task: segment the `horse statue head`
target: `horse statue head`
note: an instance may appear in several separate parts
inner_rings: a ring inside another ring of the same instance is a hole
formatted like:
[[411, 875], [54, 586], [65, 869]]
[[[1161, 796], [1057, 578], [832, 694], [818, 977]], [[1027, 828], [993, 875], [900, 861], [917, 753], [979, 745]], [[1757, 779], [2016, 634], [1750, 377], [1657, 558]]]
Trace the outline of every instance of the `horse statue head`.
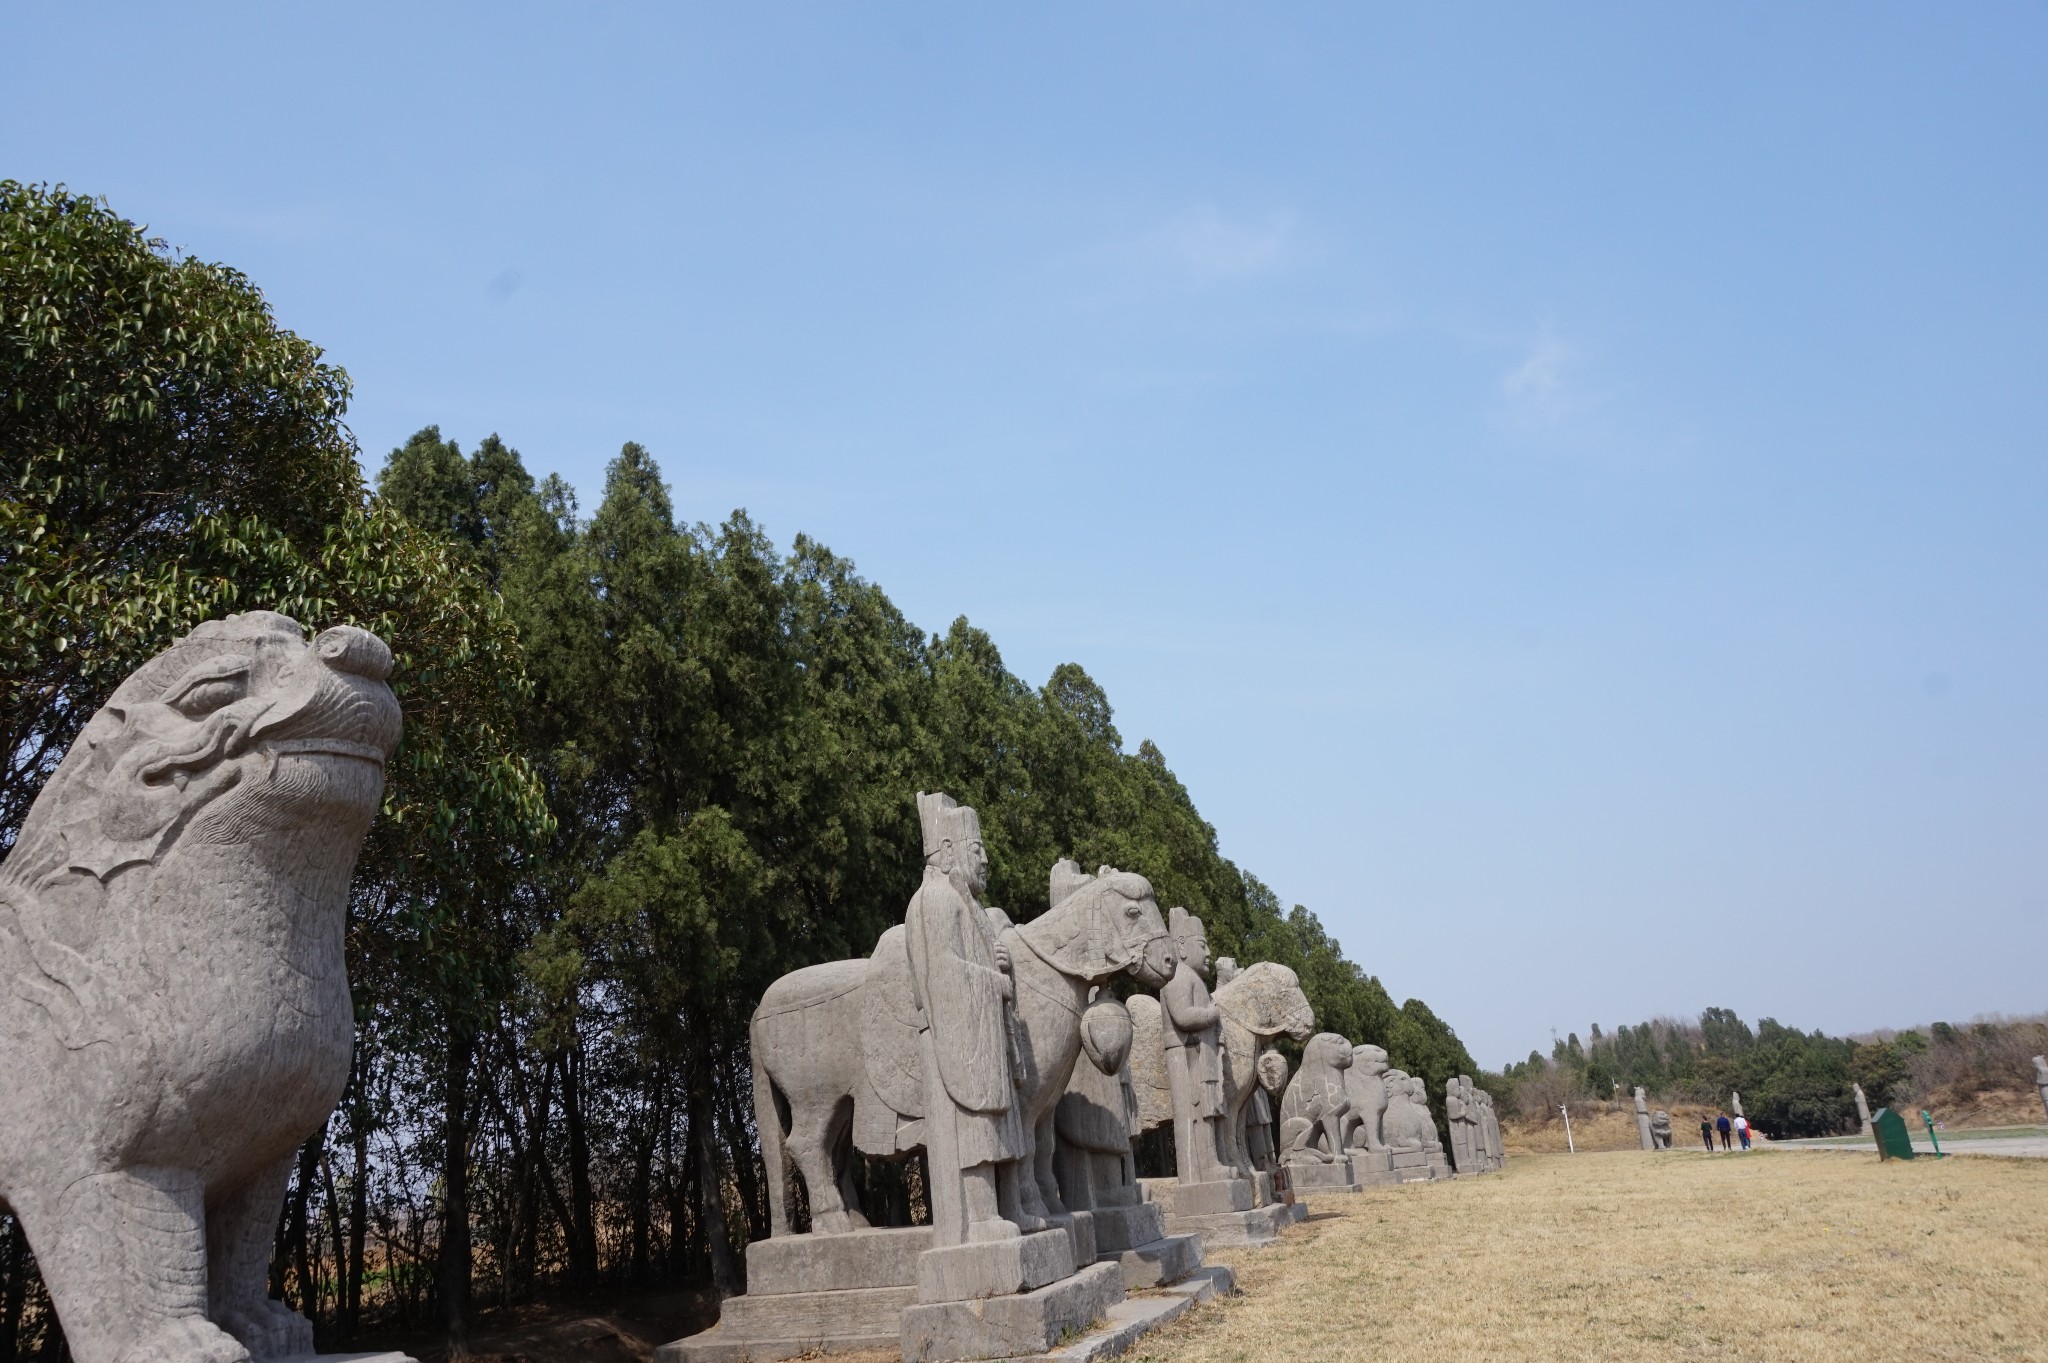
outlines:
[[1172, 941], [1147, 878], [1106, 866], [1089, 876], [1071, 859], [1057, 863], [1050, 874], [1050, 911], [1016, 929], [1036, 953], [1069, 978], [1100, 984], [1120, 973], [1129, 973], [1145, 986], [1157, 988], [1171, 978], [1177, 962]]

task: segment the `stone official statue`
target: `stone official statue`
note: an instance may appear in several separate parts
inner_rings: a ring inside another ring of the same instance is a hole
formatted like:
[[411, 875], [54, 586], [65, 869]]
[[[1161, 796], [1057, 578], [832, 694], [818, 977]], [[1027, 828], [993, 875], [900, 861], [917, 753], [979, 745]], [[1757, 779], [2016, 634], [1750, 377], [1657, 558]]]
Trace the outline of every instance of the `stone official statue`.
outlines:
[[1471, 1082], [1467, 1076], [1459, 1075], [1447, 1079], [1445, 1085], [1446, 1114], [1450, 1132], [1453, 1166], [1459, 1174], [1470, 1174], [1482, 1171], [1486, 1163], [1482, 1137], [1477, 1134], [1480, 1121], [1476, 1103], [1471, 1100]]
[[2048, 1111], [2048, 1057], [2038, 1055], [2032, 1058], [2035, 1072], [2035, 1082], [2044, 1106], [2044, 1111]]
[[1180, 1182], [1208, 1182], [1234, 1175], [1234, 1167], [1226, 1171], [1220, 1124], [1225, 1113], [1221, 1049], [1221, 1015], [1202, 977], [1210, 962], [1202, 921], [1178, 906], [1169, 912], [1169, 928], [1175, 940], [1178, 962], [1175, 974], [1161, 992], [1164, 1043], [1170, 1088], [1174, 1099], [1176, 1150], [1190, 1153], [1178, 1160]]
[[[923, 1016], [920, 1045], [925, 1075], [925, 1128], [935, 1246], [1016, 1237], [1023, 1217], [1017, 1196], [1021, 1162], [1032, 1154], [1019, 1116], [1012, 1018], [1015, 991], [1009, 958], [978, 898], [986, 889], [989, 866], [976, 812], [945, 795], [920, 793], [917, 798], [926, 862], [923, 881], [906, 910], [905, 924], [914, 1002]], [[1035, 1218], [1022, 1229], [1044, 1229]]]

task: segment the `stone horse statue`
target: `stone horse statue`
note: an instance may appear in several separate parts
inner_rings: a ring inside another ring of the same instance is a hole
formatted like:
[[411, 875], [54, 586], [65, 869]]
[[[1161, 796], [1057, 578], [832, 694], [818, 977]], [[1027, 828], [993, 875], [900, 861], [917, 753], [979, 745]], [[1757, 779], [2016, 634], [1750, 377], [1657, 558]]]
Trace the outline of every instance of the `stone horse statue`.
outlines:
[[[1223, 1151], [1225, 1160], [1247, 1179], [1255, 1177], [1245, 1127], [1253, 1093], [1258, 1087], [1257, 1064], [1259, 1056], [1281, 1033], [1305, 1041], [1314, 1032], [1314, 1014], [1292, 969], [1274, 962], [1258, 962], [1237, 972], [1213, 991], [1212, 998], [1221, 1016], [1224, 1083]], [[1127, 1001], [1136, 1033], [1130, 1062], [1133, 1084], [1139, 1103], [1139, 1129], [1143, 1131], [1172, 1123], [1172, 1106], [1162, 1051], [1160, 1006], [1157, 1000], [1141, 995]]]
[[[913, 998], [906, 934], [900, 924], [884, 933], [870, 959], [823, 963], [793, 972], [769, 986], [751, 1021], [755, 1109], [771, 1196], [771, 1235], [795, 1234], [786, 1201], [785, 1171], [792, 1163], [805, 1182], [815, 1232], [840, 1233], [866, 1227], [851, 1177], [852, 1152], [887, 1159], [904, 1158], [923, 1144], [924, 1091], [917, 1039], [923, 1023]], [[1054, 1170], [1054, 1113], [1082, 1050], [1082, 1019], [1091, 988], [1126, 973], [1154, 988], [1170, 978], [1177, 962], [1150, 884], [1144, 877], [1105, 866], [1091, 877], [1068, 859], [1052, 868], [1049, 911], [1026, 924], [1014, 925], [998, 910], [988, 910], [1012, 963], [1016, 992], [1011, 1039], [1020, 1115], [1033, 1140], [1033, 1177], [1020, 1180], [1019, 1199], [1027, 1222], [1064, 1215]]]
[[361, 844], [380, 805], [386, 761], [400, 738], [401, 710], [387, 683], [392, 654], [375, 635], [343, 625], [308, 640], [295, 620], [261, 610], [205, 623], [130, 675], [86, 726], [36, 801], [0, 874], [0, 1203], [26, 1230], [77, 1363], [233, 1363], [312, 1350], [308, 1321], [269, 1296], [268, 1268], [287, 1178], [300, 1145], [326, 1122], [348, 1079], [355, 1030], [344, 953], [349, 884]]

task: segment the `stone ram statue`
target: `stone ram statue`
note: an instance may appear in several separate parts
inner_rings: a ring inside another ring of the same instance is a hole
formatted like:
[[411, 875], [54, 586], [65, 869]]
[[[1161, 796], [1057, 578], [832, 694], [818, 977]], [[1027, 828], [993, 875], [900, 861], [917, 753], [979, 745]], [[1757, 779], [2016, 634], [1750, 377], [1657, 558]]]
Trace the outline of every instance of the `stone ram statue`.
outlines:
[[284, 1188], [298, 1147], [325, 1123], [350, 1074], [354, 1022], [343, 953], [349, 885], [360, 846], [381, 801], [385, 762], [400, 738], [400, 707], [386, 683], [392, 654], [375, 635], [343, 625], [307, 640], [295, 620], [267, 611], [206, 622], [127, 678], [85, 728], [36, 802], [0, 875], [0, 1203], [26, 1230], [77, 1363], [231, 1363], [312, 1350], [309, 1323], [268, 1296], [267, 1276]]

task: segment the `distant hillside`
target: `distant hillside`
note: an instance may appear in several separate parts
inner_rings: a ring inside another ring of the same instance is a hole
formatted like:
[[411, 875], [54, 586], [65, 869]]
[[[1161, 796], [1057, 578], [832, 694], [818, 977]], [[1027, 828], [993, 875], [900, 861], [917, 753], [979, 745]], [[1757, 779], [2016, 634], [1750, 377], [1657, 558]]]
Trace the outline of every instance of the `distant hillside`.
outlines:
[[1960, 1026], [1938, 1021], [1925, 1027], [1851, 1037], [1801, 1032], [1764, 1017], [1753, 1029], [1730, 1009], [1707, 1008], [1695, 1022], [1663, 1017], [1606, 1032], [1596, 1023], [1583, 1042], [1576, 1032], [1555, 1043], [1548, 1058], [1537, 1050], [1501, 1074], [1517, 1112], [1531, 1121], [1555, 1120], [1561, 1103], [1622, 1098], [1641, 1085], [1655, 1103], [1724, 1106], [1740, 1091], [1746, 1115], [1761, 1131], [1779, 1138], [1833, 1134], [1857, 1129], [1852, 1084], [1861, 1084], [1872, 1108], [1928, 1106], [1939, 1114], [1974, 1123], [2043, 1119], [2032, 1085], [2031, 1055], [2048, 1053], [2048, 1016], [1985, 1019]]

